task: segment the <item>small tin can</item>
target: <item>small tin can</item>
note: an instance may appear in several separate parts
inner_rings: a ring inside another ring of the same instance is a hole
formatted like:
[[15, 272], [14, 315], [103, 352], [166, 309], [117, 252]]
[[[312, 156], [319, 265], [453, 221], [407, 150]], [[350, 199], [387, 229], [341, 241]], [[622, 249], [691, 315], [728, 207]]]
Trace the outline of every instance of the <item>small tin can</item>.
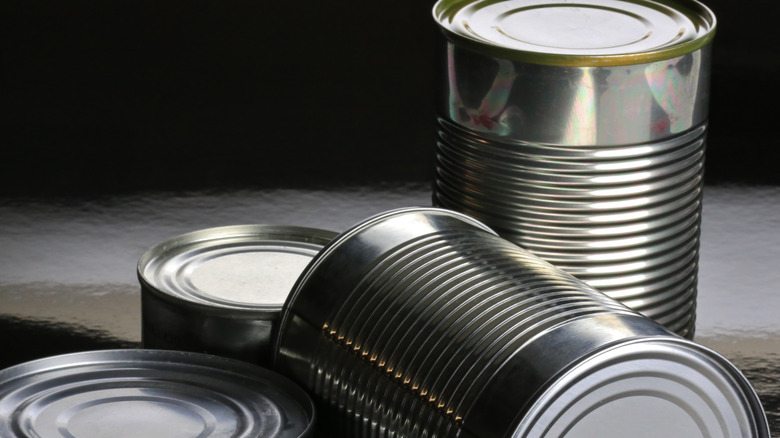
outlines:
[[356, 225], [327, 245], [300, 277], [286, 305], [275, 347], [275, 369], [289, 376], [312, 394], [323, 427], [339, 437], [379, 436], [605, 438], [641, 436], [769, 437], [767, 419], [753, 388], [736, 367], [715, 352], [679, 336], [494, 233], [483, 224], [463, 214], [436, 208], [410, 208], [387, 212]]
[[0, 371], [0, 437], [78, 437], [107, 438], [134, 437], [199, 438], [289, 438], [312, 437], [315, 413], [311, 398], [298, 386], [274, 372], [242, 361], [198, 353], [139, 349], [135, 350], [104, 350], [69, 354], [41, 359], [10, 367]]
[[194, 351], [221, 355], [264, 365], [269, 361], [271, 336], [285, 300], [296, 279], [310, 261], [336, 234], [330, 231], [295, 226], [257, 225], [238, 225], [206, 229], [181, 235], [160, 243], [149, 249], [139, 260], [137, 271], [142, 293], [142, 341], [145, 348]]
[[694, 0], [584, 0], [573, 3], [555, 0], [439, 0], [432, 11], [440, 31], [437, 90], [438, 127], [434, 205], [457, 210], [484, 222], [501, 235], [685, 337], [694, 336], [704, 158], [709, 98], [711, 44], [717, 23], [710, 9]]

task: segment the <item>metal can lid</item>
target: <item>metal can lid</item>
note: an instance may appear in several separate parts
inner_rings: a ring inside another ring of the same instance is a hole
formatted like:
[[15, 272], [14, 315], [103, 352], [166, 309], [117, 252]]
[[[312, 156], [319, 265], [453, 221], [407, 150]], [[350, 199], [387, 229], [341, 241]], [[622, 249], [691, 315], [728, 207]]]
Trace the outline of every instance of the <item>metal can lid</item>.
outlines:
[[691, 341], [670, 337], [660, 338], [648, 338], [618, 344], [586, 359], [567, 372], [538, 399], [514, 432], [513, 436], [564, 436], [572, 438], [624, 436], [645, 437], [667, 436], [748, 437], [769, 438], [768, 424], [757, 396], [747, 381], [732, 364], [716, 353]]
[[447, 36], [462, 44], [473, 47], [479, 52], [502, 58], [544, 64], [574, 66], [607, 66], [645, 63], [674, 58], [698, 50], [710, 42], [714, 36], [717, 21], [711, 10], [695, 0], [579, 0], [572, 2], [557, 0], [438, 0], [433, 10], [434, 17]]
[[279, 311], [298, 277], [311, 260], [337, 233], [320, 229], [292, 226], [264, 225], [237, 225], [202, 230], [177, 236], [151, 248], [139, 259], [138, 270], [139, 280], [149, 288], [165, 296], [198, 304], [239, 310], [260, 311], [266, 310]]
[[246, 438], [267, 437], [286, 438], [311, 436], [315, 417], [313, 403], [302, 389], [277, 373], [243, 362], [205, 354], [156, 350], [105, 350], [55, 356], [21, 364], [0, 371], [0, 435], [22, 437], [166, 437], [170, 438], [201, 437], [221, 437]]

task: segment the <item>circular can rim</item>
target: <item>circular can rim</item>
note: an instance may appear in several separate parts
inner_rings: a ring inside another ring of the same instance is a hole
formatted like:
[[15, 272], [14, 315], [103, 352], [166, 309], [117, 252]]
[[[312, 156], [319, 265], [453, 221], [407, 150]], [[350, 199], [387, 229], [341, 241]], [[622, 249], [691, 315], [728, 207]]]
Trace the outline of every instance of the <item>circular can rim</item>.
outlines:
[[298, 279], [284, 304], [281, 317], [278, 324], [278, 329], [273, 339], [272, 356], [271, 364], [278, 364], [278, 349], [281, 337], [290, 319], [289, 309], [314, 271], [335, 251], [343, 245], [348, 239], [362, 231], [380, 222], [398, 215], [413, 213], [432, 213], [445, 214], [461, 220], [494, 235], [498, 234], [480, 221], [460, 212], [438, 207], [403, 207], [376, 214], [352, 226], [332, 240], [317, 254]]
[[[444, 36], [457, 45], [492, 57], [535, 64], [569, 67], [605, 67], [644, 64], [676, 58], [699, 50], [711, 43], [715, 36], [717, 21], [713, 11], [699, 0], [652, 0], [658, 3], [671, 7], [683, 13], [696, 21], [705, 28], [694, 39], [678, 44], [673, 44], [654, 50], [622, 54], [556, 54], [515, 49], [499, 45], [464, 34], [452, 31], [445, 22], [463, 7], [473, 4], [476, 0], [438, 0], [432, 10], [433, 17]], [[652, 3], [648, 0], [635, 0], [633, 1]]]
[[[664, 336], [650, 335], [607, 344], [591, 355], [590, 359], [597, 359], [602, 355], [618, 349], [636, 345], [648, 344], [656, 346], [666, 346], [677, 349], [681, 354], [697, 355], [701, 358], [710, 362], [711, 372], [716, 373], [736, 386], [743, 408], [751, 415], [748, 421], [754, 425], [757, 438], [767, 438], [771, 437], [768, 421], [757, 393], [743, 373], [733, 364], [717, 351], [688, 339], [675, 336]], [[539, 411], [548, 408], [551, 401], [550, 397], [555, 398], [557, 394], [566, 392], [569, 388], [559, 388], [554, 384], [544, 390], [529, 411], [524, 414], [524, 418], [538, 420]], [[592, 365], [586, 365], [583, 370], [578, 362], [562, 370], [555, 381], [560, 384], [562, 377], [574, 374], [587, 374], [591, 371]], [[515, 424], [519, 426], [521, 418], [517, 418]]]
[[[172, 366], [178, 369], [211, 369], [219, 371], [219, 375], [230, 376], [238, 383], [251, 379], [268, 385], [269, 391], [286, 397], [288, 401], [297, 404], [306, 416], [306, 424], [298, 437], [309, 437], [313, 435], [317, 414], [313, 400], [306, 391], [288, 378], [277, 372], [261, 366], [231, 358], [204, 353], [155, 349], [129, 348], [85, 351], [62, 354], [35, 359], [0, 369], [0, 388], [31, 375], [40, 380], [45, 373], [73, 369], [75, 373], [68, 380], [68, 384], [73, 384], [79, 368], [94, 370], [102, 364], [106, 366], [113, 363], [117, 364], [132, 365], [135, 370], [154, 370], [153, 364]], [[178, 378], [173, 381], [184, 381], [184, 377]], [[61, 380], [61, 376], [54, 379]]]
[[166, 253], [190, 244], [208, 241], [218, 242], [224, 239], [243, 236], [276, 235], [286, 236], [293, 235], [305, 236], [300, 240], [280, 239], [292, 243], [311, 243], [325, 247], [327, 243], [338, 236], [337, 232], [317, 228], [289, 225], [259, 224], [241, 224], [207, 228], [178, 235], [158, 243], [151, 247], [139, 258], [136, 271], [143, 292], [148, 292], [161, 299], [175, 304], [193, 307], [205, 312], [214, 311], [221, 311], [227, 309], [240, 312], [246, 312], [250, 317], [269, 312], [276, 315], [281, 311], [282, 305], [272, 305], [245, 303], [223, 300], [196, 300], [186, 294], [173, 293], [160, 288], [147, 278], [144, 271], [150, 263]]

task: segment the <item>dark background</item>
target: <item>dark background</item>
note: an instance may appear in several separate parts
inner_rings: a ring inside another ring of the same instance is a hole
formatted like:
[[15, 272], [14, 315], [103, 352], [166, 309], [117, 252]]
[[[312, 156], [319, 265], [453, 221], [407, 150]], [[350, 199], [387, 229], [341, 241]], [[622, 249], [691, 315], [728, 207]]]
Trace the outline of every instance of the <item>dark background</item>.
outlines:
[[[432, 177], [433, 112], [433, 55], [436, 30], [430, 11], [433, 1], [413, 0], [266, 2], [235, 0], [215, 2], [120, 0], [6, 0], [0, 3], [0, 164], [0, 197], [83, 195], [143, 191], [247, 187], [254, 188], [360, 184], [377, 181], [429, 181]], [[719, 20], [714, 46], [712, 94], [706, 181], [710, 183], [779, 183], [773, 160], [774, 104], [777, 100], [776, 2], [767, 0], [745, 2], [714, 0], [707, 2]]]

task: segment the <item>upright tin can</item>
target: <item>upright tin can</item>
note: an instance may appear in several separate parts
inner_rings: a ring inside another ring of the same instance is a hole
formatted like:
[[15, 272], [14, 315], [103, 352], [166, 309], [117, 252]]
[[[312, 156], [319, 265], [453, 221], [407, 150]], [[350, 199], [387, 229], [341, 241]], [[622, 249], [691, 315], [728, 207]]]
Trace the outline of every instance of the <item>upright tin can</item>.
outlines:
[[767, 419], [753, 388], [736, 367], [715, 352], [679, 336], [492, 232], [489, 228], [464, 214], [437, 208], [410, 208], [386, 212], [354, 226], [325, 247], [300, 277], [285, 306], [275, 347], [275, 368], [307, 389], [315, 400], [322, 428], [339, 437], [619, 438], [624, 437], [769, 437]]
[[694, 0], [585, 0], [572, 3], [556, 0], [438, 0], [432, 13], [441, 31], [437, 98], [438, 126], [434, 204], [474, 216], [505, 237], [681, 335], [694, 337], [703, 170], [709, 94], [711, 45], [717, 23], [710, 9]]
[[210, 228], [173, 237], [150, 248], [139, 260], [137, 271], [142, 293], [142, 341], [145, 348], [194, 351], [214, 354], [266, 365], [270, 356], [270, 341], [284, 303], [299, 274], [324, 245], [336, 236], [335, 232], [312, 228], [282, 225], [256, 225], [252, 224]]
[[81, 352], [39, 359], [0, 370], [0, 436], [7, 438], [153, 438], [306, 438], [312, 436], [315, 414], [312, 400], [301, 388], [275, 372], [240, 361], [197, 353], [155, 350], [128, 349]]

